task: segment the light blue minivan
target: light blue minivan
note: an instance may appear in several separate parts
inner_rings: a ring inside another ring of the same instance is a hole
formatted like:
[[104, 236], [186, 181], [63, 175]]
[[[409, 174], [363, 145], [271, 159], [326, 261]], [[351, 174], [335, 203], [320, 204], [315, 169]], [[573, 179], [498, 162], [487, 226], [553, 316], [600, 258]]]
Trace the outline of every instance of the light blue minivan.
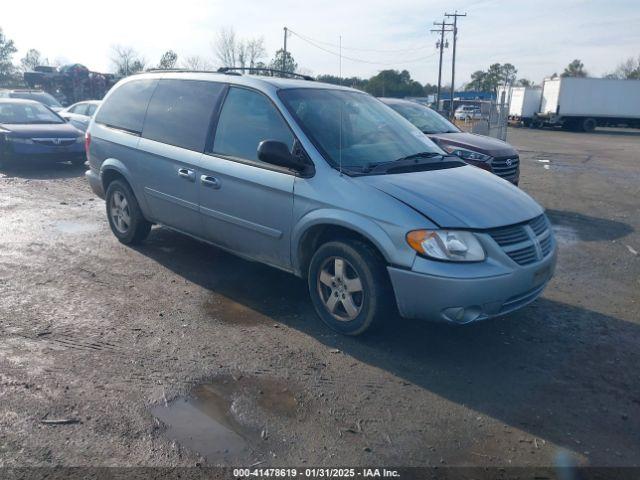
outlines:
[[160, 224], [237, 254], [307, 278], [311, 300], [321, 320], [343, 334], [355, 335], [396, 316], [464, 324], [512, 312], [537, 298], [551, 279], [556, 261], [556, 242], [542, 207], [511, 183], [447, 154], [401, 116], [372, 96], [352, 89], [305, 80], [224, 73], [165, 71], [130, 76], [117, 84], [106, 97], [89, 125], [86, 141], [90, 169], [86, 175], [94, 192], [106, 200], [107, 215], [113, 233], [123, 244], [142, 242], [153, 224]]

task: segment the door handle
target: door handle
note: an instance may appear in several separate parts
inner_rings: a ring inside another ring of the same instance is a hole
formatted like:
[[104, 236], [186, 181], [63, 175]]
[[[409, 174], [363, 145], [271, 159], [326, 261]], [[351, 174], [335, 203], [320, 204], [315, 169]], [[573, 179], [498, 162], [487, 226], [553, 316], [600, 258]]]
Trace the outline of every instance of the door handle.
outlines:
[[220, 189], [221, 185], [218, 179], [214, 177], [210, 176], [203, 175], [199, 178], [201, 178], [201, 183], [205, 186], [215, 189]]
[[184, 168], [179, 168], [178, 171], [178, 175], [181, 177], [193, 182], [195, 181], [195, 172], [192, 170]]

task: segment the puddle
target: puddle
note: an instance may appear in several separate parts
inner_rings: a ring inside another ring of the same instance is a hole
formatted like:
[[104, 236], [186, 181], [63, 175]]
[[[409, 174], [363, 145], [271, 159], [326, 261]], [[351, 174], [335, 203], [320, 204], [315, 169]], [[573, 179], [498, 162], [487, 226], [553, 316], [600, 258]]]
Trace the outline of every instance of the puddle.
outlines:
[[568, 246], [577, 243], [580, 239], [579, 235], [576, 229], [568, 226], [562, 225], [553, 225], [553, 230], [556, 240], [559, 245]]
[[55, 228], [59, 231], [63, 233], [70, 234], [78, 234], [91, 233], [100, 230], [100, 224], [94, 223], [87, 223], [72, 221], [59, 221], [54, 224]]
[[202, 455], [211, 463], [240, 461], [247, 460], [250, 454], [260, 452], [262, 443], [269, 438], [269, 429], [266, 425], [275, 425], [295, 421], [298, 413], [299, 405], [295, 395], [283, 381], [268, 378], [223, 376], [216, 379], [209, 383], [196, 386], [187, 397], [180, 398], [167, 404], [151, 408], [151, 413], [166, 426], [165, 436]]
[[562, 245], [572, 245], [579, 241], [591, 242], [598, 241], [610, 241], [625, 237], [634, 231], [631, 226], [618, 220], [602, 218], [586, 215], [580, 213], [548, 209], [547, 214], [552, 223], [554, 232], [558, 241]]

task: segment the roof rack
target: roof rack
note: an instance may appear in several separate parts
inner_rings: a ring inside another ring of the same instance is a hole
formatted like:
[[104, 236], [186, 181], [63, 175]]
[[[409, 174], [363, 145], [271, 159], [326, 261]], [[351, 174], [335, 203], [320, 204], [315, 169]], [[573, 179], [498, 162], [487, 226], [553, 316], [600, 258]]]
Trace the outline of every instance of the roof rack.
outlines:
[[277, 76], [273, 74], [276, 74], [283, 77], [293, 77], [298, 78], [309, 81], [316, 81], [313, 77], [306, 75], [276, 69], [255, 67], [222, 67], [217, 70], [218, 73], [233, 74], [238, 75], [237, 71], [249, 71], [250, 73], [257, 72], [263, 72], [271, 74], [271, 76]]
[[147, 69], [136, 73], [138, 74], [151, 73], [164, 73], [162, 72], [171, 73], [220, 73], [212, 70], [200, 70], [190, 69], [174, 68], [170, 69], [154, 68], [150, 68], [152, 69]]
[[231, 75], [242, 75], [238, 71], [261, 72], [269, 73], [271, 77], [278, 75], [285, 77], [293, 77], [303, 79], [309, 81], [316, 81], [313, 77], [306, 75], [275, 69], [255, 67], [220, 67], [217, 71], [207, 70], [181, 69], [180, 68], [168, 69], [161, 69], [157, 68], [144, 70], [136, 73], [142, 74], [147, 73], [194, 73], [219, 73]]

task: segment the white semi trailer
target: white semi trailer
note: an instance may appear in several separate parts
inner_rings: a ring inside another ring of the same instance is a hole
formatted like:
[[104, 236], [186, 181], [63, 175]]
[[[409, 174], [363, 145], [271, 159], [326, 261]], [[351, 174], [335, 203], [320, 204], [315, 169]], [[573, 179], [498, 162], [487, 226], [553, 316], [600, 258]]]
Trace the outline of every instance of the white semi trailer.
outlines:
[[540, 127], [547, 125], [588, 132], [592, 131], [598, 126], [623, 126], [640, 128], [640, 80], [626, 80], [591, 78], [558, 77], [544, 80], [539, 112], [535, 115], [534, 126]]
[[510, 123], [514, 123], [519, 125], [530, 126], [534, 119], [535, 115], [539, 112], [542, 94], [542, 89], [539, 87], [498, 87], [497, 96], [497, 101], [499, 105], [502, 100], [502, 95], [504, 91], [504, 102], [509, 104], [509, 109], [508, 118]]

